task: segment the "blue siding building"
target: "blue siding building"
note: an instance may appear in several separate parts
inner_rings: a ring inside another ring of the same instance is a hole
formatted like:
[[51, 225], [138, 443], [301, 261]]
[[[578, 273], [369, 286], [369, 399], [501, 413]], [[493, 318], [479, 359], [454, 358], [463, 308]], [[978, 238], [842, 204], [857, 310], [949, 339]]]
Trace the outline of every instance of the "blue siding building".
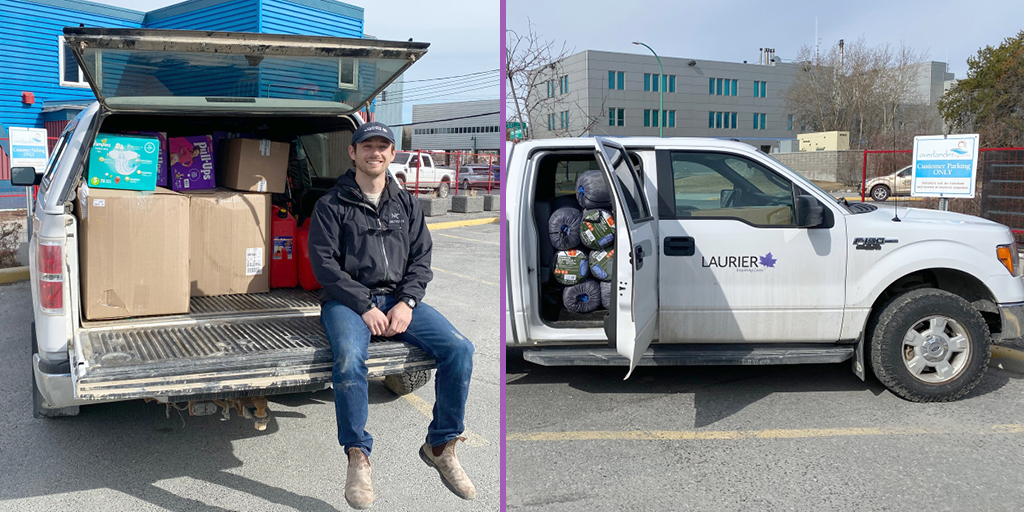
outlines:
[[[0, 139], [7, 138], [5, 126], [50, 127], [66, 123], [71, 114], [60, 107], [91, 102], [95, 97], [80, 74], [74, 58], [62, 43], [62, 29], [69, 26], [203, 30], [253, 32], [362, 38], [364, 25], [362, 8], [332, 0], [189, 0], [146, 13], [80, 0], [0, 0], [0, 18], [6, 23], [0, 41], [0, 106]], [[0, 147], [6, 150], [6, 141], [0, 140]]]

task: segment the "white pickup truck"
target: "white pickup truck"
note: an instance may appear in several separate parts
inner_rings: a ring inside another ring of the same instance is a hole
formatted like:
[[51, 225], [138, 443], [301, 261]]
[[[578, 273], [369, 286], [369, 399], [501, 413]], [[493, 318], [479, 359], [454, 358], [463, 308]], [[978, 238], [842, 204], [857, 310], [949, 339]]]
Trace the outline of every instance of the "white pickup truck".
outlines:
[[408, 190], [417, 190], [417, 185], [424, 190], [437, 190], [438, 197], [448, 197], [453, 179], [453, 170], [435, 166], [432, 156], [428, 153], [416, 152], [397, 152], [395, 158], [389, 166], [389, 171], [395, 178], [402, 185]]
[[[914, 401], [951, 401], [965, 395], [982, 377], [990, 357], [990, 342], [1022, 337], [1024, 293], [1015, 239], [1007, 227], [980, 218], [941, 211], [886, 207], [838, 200], [764, 153], [742, 143], [712, 139], [684, 138], [566, 138], [507, 145], [506, 345], [521, 349], [525, 360], [542, 365], [624, 365], [632, 372], [636, 365], [682, 365], [835, 363], [849, 360], [862, 380], [867, 367], [896, 395]], [[548, 222], [559, 196], [575, 194], [577, 176], [597, 168], [611, 187], [616, 228], [609, 309], [579, 315], [562, 307], [562, 288], [552, 276], [554, 250], [549, 239]]]
[[[262, 293], [191, 298], [187, 314], [89, 321], [82, 312], [80, 252], [81, 233], [74, 210], [76, 190], [82, 181], [93, 142], [99, 132], [165, 131], [174, 136], [221, 131], [247, 134], [299, 146], [308, 158], [294, 162], [289, 175], [295, 214], [300, 220], [309, 216], [314, 204], [352, 164], [345, 149], [361, 119], [355, 113], [426, 52], [426, 43], [240, 33], [88, 28], [66, 28], [64, 34], [97, 98], [62, 132], [45, 169], [12, 168], [12, 184], [40, 186], [31, 219], [33, 229], [29, 247], [33, 318], [32, 332], [33, 412], [35, 416], [74, 416], [82, 405], [147, 397], [200, 415], [254, 408], [257, 428], [266, 425], [265, 395], [323, 389], [331, 385], [332, 357], [319, 321], [320, 305], [316, 294], [297, 288], [281, 288]], [[369, 346], [368, 374], [383, 377], [391, 390], [403, 394], [427, 382], [435, 362], [424, 352], [402, 342], [377, 340]], [[340, 79], [354, 69], [358, 68], [358, 84]], [[273, 96], [259, 85], [261, 80], [274, 82]]]

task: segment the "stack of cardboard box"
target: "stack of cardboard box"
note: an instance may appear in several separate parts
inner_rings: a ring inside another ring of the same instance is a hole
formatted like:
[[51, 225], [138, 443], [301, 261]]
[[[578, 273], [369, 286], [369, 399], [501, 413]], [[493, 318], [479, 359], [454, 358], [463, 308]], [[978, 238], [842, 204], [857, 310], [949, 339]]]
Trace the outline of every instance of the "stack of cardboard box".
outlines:
[[[82, 311], [88, 320], [188, 313], [189, 297], [269, 292], [268, 257], [270, 240], [271, 193], [285, 193], [289, 144], [265, 140], [243, 139], [225, 140], [219, 151], [223, 153], [223, 168], [215, 168], [211, 137], [157, 137], [155, 132], [149, 137], [125, 137], [104, 133], [97, 139], [90, 162], [90, 177], [80, 189], [76, 211], [80, 222], [80, 257], [82, 261]], [[160, 164], [166, 164], [165, 181], [173, 190], [156, 186]], [[163, 155], [168, 146], [173, 150], [166, 159]], [[151, 149], [154, 144], [159, 148], [160, 158]], [[181, 140], [192, 145], [191, 151]], [[223, 188], [214, 188], [218, 181]]]

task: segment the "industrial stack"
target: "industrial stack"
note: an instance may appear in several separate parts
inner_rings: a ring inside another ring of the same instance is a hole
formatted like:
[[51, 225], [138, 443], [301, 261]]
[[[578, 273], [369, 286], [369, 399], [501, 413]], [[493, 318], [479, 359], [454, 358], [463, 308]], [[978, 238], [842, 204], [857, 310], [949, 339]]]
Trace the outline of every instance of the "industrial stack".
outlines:
[[91, 148], [87, 175], [78, 191], [77, 213], [81, 234], [82, 310], [88, 320], [188, 313], [190, 297], [267, 292], [272, 287], [295, 287], [298, 282], [293, 243], [295, 220], [286, 209], [272, 205], [272, 193], [285, 193], [290, 144], [249, 138], [219, 132], [209, 135], [167, 137], [167, 132], [100, 133]]
[[612, 206], [609, 185], [600, 171], [592, 170], [579, 175], [576, 185], [576, 195], [558, 197], [553, 204], [555, 209], [549, 220], [549, 238], [556, 252], [555, 256], [554, 275], [556, 281], [565, 287], [562, 292], [563, 305], [568, 311], [581, 314], [590, 313], [601, 308], [610, 309], [612, 271], [614, 263], [614, 237], [615, 225], [611, 210]]

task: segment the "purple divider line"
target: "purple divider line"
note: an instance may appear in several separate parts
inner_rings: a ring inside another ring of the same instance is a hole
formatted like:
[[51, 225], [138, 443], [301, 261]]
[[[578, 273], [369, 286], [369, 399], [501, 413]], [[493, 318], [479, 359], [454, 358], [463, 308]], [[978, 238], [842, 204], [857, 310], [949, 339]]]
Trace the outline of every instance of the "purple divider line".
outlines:
[[505, 211], [508, 171], [505, 150], [505, 142], [507, 136], [506, 113], [506, 79], [505, 72], [507, 68], [506, 55], [506, 0], [500, 0], [500, 64], [501, 77], [499, 107], [499, 124], [500, 128], [499, 147], [501, 172], [499, 225], [500, 235], [500, 279], [499, 283], [500, 339], [500, 415], [500, 443], [499, 447], [500, 465], [500, 511], [505, 512], [506, 508], [506, 405], [506, 376], [505, 331], [506, 319], [505, 306], [503, 302], [507, 301], [506, 282], [506, 215]]

